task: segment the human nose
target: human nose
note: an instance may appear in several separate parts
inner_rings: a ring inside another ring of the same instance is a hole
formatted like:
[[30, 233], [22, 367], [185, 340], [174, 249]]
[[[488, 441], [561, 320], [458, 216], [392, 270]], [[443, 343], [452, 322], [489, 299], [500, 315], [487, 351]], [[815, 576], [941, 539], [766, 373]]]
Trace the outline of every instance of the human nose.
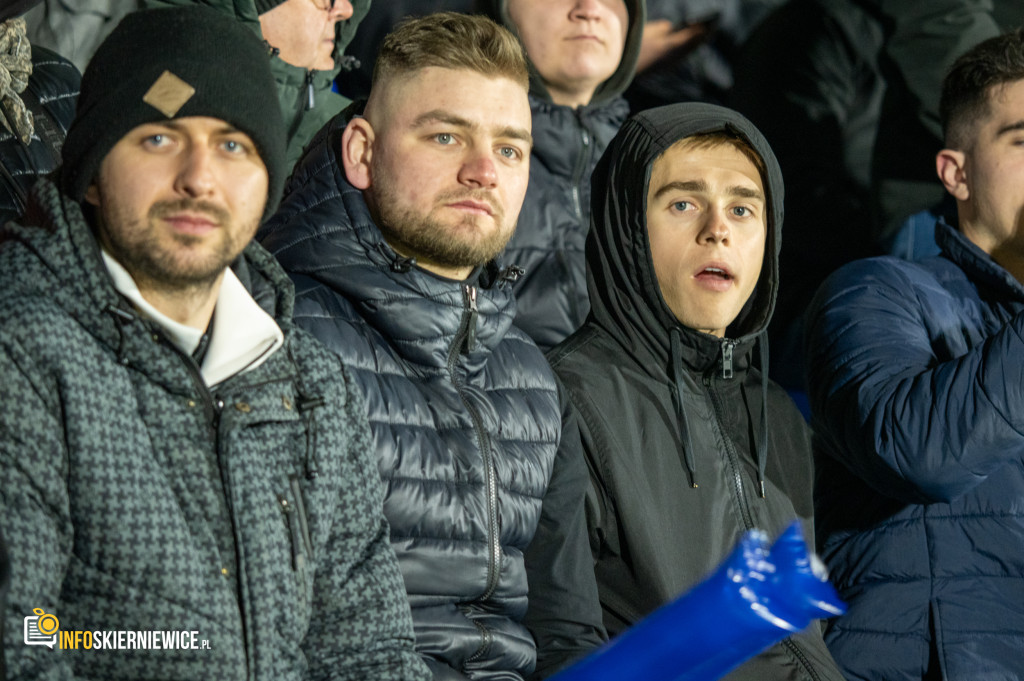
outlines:
[[333, 7], [331, 7], [330, 12], [331, 18], [334, 20], [346, 20], [352, 17], [354, 13], [354, 8], [352, 4], [349, 0], [335, 0]]
[[477, 187], [492, 188], [497, 187], [497, 171], [494, 161], [488, 154], [472, 152], [470, 156], [464, 160], [459, 173], [459, 180], [461, 184]]
[[212, 164], [213, 160], [210, 151], [197, 146], [191, 146], [180, 156], [180, 165], [175, 183], [175, 189], [179, 192], [194, 198], [209, 195], [213, 190], [215, 183]]
[[699, 235], [701, 241], [713, 243], [720, 243], [728, 240], [729, 236], [729, 226], [728, 221], [722, 211], [716, 208], [712, 208], [707, 212], [705, 220]]
[[600, 0], [575, 0], [570, 16], [571, 18], [579, 20], [593, 20], [599, 18]]

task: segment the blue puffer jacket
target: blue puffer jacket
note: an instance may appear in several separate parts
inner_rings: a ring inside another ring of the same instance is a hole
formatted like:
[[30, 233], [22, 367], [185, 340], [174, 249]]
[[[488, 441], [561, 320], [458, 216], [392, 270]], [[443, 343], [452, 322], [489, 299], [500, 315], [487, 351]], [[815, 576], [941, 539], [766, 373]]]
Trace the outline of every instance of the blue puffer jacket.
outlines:
[[[553, 373], [535, 344], [511, 324], [516, 310], [508, 275], [492, 263], [462, 282], [436, 277], [393, 252], [374, 223], [360, 191], [348, 184], [335, 153], [346, 121], [340, 115], [315, 138], [292, 178], [280, 210], [264, 228], [261, 238], [297, 283], [296, 322], [324, 341], [342, 357], [366, 395], [374, 446], [386, 487], [385, 511], [411, 603], [418, 647], [439, 679], [520, 679], [535, 667], [535, 638], [543, 654], [538, 667], [556, 664], [600, 642], [600, 617], [586, 537], [582, 502], [587, 474], [581, 456], [568, 467], [555, 462], [561, 431], [560, 401]], [[573, 609], [572, 595], [581, 590], [594, 606], [588, 616], [593, 626], [565, 629], [556, 608]], [[536, 532], [544, 539], [529, 547], [536, 555], [523, 557]], [[558, 647], [555, 663], [543, 657]], [[551, 533], [552, 523], [568, 529]], [[531, 611], [527, 613], [527, 576]]]
[[961, 234], [942, 224], [935, 233], [943, 255], [917, 264], [885, 257], [851, 263], [826, 281], [812, 305], [808, 321], [809, 377], [818, 453], [816, 504], [818, 538], [834, 582], [850, 606], [849, 613], [835, 621], [825, 637], [848, 679], [921, 679], [927, 670], [946, 679], [1018, 679], [1024, 666], [1024, 359], [1024, 287]]

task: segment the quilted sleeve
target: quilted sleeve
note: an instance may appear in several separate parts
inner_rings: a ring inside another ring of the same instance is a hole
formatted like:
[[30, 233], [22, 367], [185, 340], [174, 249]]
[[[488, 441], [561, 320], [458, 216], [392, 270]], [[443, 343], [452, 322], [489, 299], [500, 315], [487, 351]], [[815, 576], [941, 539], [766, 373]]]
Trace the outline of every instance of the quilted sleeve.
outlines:
[[966, 321], [960, 300], [943, 291], [939, 283], [911, 263], [887, 259], [860, 261], [844, 268], [825, 282], [808, 312], [808, 376], [815, 433], [821, 437], [824, 450], [880, 492], [894, 498], [914, 502], [949, 501], [970, 490], [1007, 465], [1020, 465], [1024, 444], [1024, 315], [1019, 313], [995, 333], [985, 335]]

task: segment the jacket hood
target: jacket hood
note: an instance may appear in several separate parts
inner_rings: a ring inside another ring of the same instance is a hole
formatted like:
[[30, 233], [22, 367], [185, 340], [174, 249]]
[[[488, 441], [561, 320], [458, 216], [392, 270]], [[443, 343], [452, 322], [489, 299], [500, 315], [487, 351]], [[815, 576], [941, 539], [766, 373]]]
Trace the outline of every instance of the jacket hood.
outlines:
[[733, 340], [751, 340], [766, 329], [774, 307], [778, 283], [778, 263], [783, 215], [783, 185], [780, 167], [764, 136], [745, 118], [731, 109], [700, 103], [685, 103], [650, 109], [629, 119], [611, 142], [592, 173], [591, 228], [586, 245], [587, 283], [594, 320], [630, 348], [640, 341], [659, 357], [668, 357], [671, 331], [677, 329], [694, 344], [707, 335], [682, 326], [663, 299], [655, 274], [646, 225], [647, 192], [653, 163], [672, 144], [694, 134], [727, 131], [741, 135], [759, 153], [766, 166], [767, 233], [764, 260], [755, 290], [725, 335]]
[[[620, 96], [630, 84], [634, 76], [644, 26], [646, 19], [646, 0], [625, 0], [629, 21], [622, 58], [616, 71], [596, 89], [589, 105], [601, 104]], [[475, 11], [488, 16], [517, 35], [517, 28], [508, 16], [508, 0], [475, 0]], [[530, 94], [546, 102], [551, 102], [550, 93], [533, 64], [528, 58], [530, 74]]]

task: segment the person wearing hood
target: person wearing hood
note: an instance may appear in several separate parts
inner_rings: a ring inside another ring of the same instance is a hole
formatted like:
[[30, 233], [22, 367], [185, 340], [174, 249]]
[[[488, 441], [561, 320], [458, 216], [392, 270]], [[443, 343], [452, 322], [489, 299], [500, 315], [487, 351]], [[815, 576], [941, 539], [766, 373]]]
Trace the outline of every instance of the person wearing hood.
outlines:
[[[592, 178], [592, 226], [587, 242], [587, 281], [592, 307], [585, 325], [548, 355], [553, 368], [570, 394], [592, 478], [586, 501], [587, 522], [606, 629], [612, 637], [697, 583], [723, 559], [745, 531], [757, 528], [776, 535], [795, 518], [801, 519], [807, 537], [812, 537], [812, 469], [809, 432], [793, 402], [757, 366], [767, 366], [765, 332], [776, 298], [784, 191], [778, 163], [763, 136], [737, 112], [709, 104], [687, 103], [648, 110], [628, 120], [600, 159]], [[787, 679], [842, 680], [815, 624], [810, 629], [784, 640], [738, 668], [728, 679]]]
[[322, 126], [351, 102], [333, 90], [333, 82], [341, 70], [351, 67], [351, 60], [342, 55], [369, 9], [371, 0], [141, 0], [143, 6], [151, 8], [200, 4], [207, 5], [239, 20], [260, 35], [268, 46], [271, 70], [277, 87], [278, 100], [288, 139], [286, 159], [287, 168], [291, 169], [299, 159], [305, 146]]
[[530, 102], [535, 142], [531, 153], [530, 182], [517, 228], [506, 250], [504, 260], [523, 270], [514, 288], [518, 303], [516, 322], [544, 350], [550, 349], [582, 324], [589, 308], [585, 278], [584, 245], [590, 222], [589, 179], [598, 158], [630, 112], [622, 93], [633, 77], [645, 21], [644, 0], [479, 0], [477, 8], [512, 30], [520, 38], [530, 63]]

